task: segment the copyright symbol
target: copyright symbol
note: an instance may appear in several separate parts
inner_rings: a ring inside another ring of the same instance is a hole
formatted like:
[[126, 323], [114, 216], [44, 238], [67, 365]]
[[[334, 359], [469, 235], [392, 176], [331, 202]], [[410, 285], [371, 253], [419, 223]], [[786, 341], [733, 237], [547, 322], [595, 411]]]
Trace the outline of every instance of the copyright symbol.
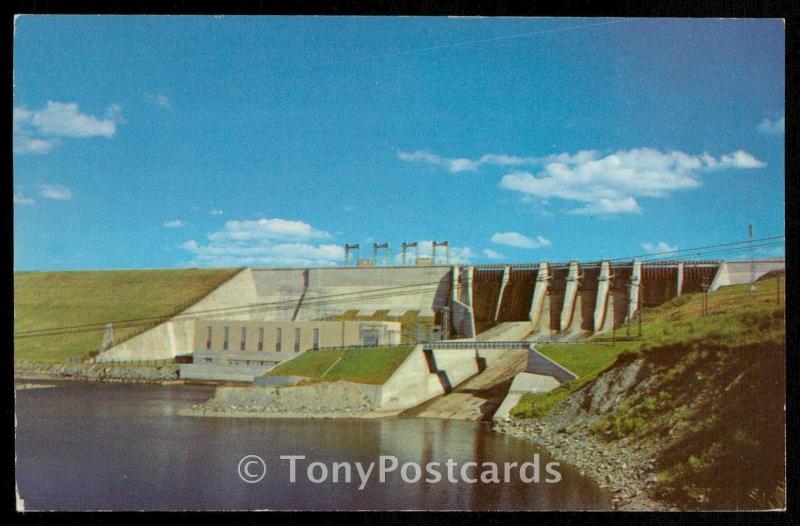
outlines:
[[237, 469], [239, 477], [246, 483], [258, 483], [265, 477], [266, 471], [266, 465], [263, 459], [256, 455], [245, 455], [239, 462]]

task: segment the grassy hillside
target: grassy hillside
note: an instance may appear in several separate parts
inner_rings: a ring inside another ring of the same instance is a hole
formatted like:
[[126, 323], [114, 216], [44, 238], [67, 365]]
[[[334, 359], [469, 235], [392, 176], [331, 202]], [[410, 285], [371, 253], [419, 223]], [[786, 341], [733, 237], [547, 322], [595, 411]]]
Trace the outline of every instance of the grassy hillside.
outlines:
[[[167, 318], [176, 314], [199, 300], [236, 274], [240, 269], [179, 269], [171, 270], [90, 271], [58, 272], [34, 272], [18, 273], [14, 276], [15, 340], [15, 360], [54, 362], [85, 358], [102, 344], [103, 327], [45, 336], [21, 337], [24, 332], [112, 322], [149, 317]], [[155, 319], [128, 327], [115, 327], [114, 334], [117, 344], [158, 324], [159, 320]]]
[[[776, 302], [776, 283], [773, 278], [758, 282], [756, 292], [749, 292], [749, 285], [726, 287], [708, 295], [708, 314], [703, 316], [703, 294], [684, 295], [657, 308], [643, 311], [642, 342], [619, 344], [616, 358], [606, 345], [587, 343], [571, 346], [564, 345], [546, 349], [549, 356], [585, 376], [543, 395], [526, 395], [512, 411], [514, 418], [557, 418], [558, 413], [570, 413], [568, 433], [586, 431], [601, 440], [652, 451], [658, 476], [657, 497], [690, 508], [754, 508], [780, 505], [784, 476], [785, 333], [784, 306]], [[586, 357], [596, 351], [596, 358]]]
[[413, 346], [396, 346], [398, 347], [356, 348], [337, 350], [309, 351], [292, 360], [279, 365], [266, 374], [272, 376], [303, 376], [328, 381], [335, 381], [340, 380], [371, 384], [380, 384], [384, 383], [413, 350]]

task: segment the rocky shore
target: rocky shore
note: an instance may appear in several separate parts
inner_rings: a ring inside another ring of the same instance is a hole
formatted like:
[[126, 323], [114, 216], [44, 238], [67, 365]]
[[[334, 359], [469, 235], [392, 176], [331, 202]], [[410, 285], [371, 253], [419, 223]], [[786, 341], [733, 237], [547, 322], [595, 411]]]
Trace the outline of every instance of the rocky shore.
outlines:
[[111, 366], [99, 364], [87, 364], [67, 365], [63, 364], [51, 365], [45, 365], [33, 362], [23, 363], [17, 362], [15, 366], [15, 379], [22, 380], [61, 380], [70, 379], [90, 381], [157, 383], [177, 380], [179, 367], [175, 365], [169, 365], [157, 367], [135, 367]]
[[215, 396], [202, 404], [196, 404], [180, 414], [189, 416], [257, 417], [262, 418], [371, 418], [390, 415], [375, 410], [371, 400], [355, 386], [347, 382], [334, 382], [288, 387], [263, 387], [259, 386], [239, 387], [218, 387]]
[[526, 420], [495, 423], [493, 430], [531, 440], [557, 459], [576, 467], [582, 474], [594, 480], [601, 487], [609, 489], [612, 494], [612, 505], [614, 509], [628, 511], [668, 511], [670, 507], [652, 498], [651, 493], [656, 483], [656, 477], [653, 471], [654, 461], [647, 451], [635, 445], [624, 445], [617, 443], [602, 442], [585, 431], [580, 430], [569, 433], [561, 423], [544, 420]]

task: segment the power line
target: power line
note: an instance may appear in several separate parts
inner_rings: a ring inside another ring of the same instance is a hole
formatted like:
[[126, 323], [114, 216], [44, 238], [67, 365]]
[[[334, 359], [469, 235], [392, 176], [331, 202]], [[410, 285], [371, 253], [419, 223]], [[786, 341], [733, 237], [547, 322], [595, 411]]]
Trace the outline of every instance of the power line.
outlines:
[[[173, 319], [192, 319], [200, 315], [209, 317], [228, 316], [258, 312], [287, 310], [295, 308], [297, 300], [284, 300], [277, 302], [269, 302], [207, 310], [159, 316], [135, 318], [113, 322], [119, 327], [127, 327], [146, 324], [162, 320]], [[318, 297], [303, 303], [305, 307], [323, 306], [356, 300], [362, 301], [402, 295], [416, 294], [438, 290], [439, 282], [433, 282], [382, 288], [369, 290], [334, 294]], [[94, 331], [107, 322], [19, 332], [17, 337], [52, 335], [64, 332], [79, 332], [83, 329]], [[692, 256], [741, 250], [739, 247], [700, 252], [693, 252]], [[702, 246], [694, 249], [685, 249], [681, 251], [664, 251], [663, 254], [701, 250]], [[548, 267], [553, 270], [568, 269], [568, 265], [556, 265]], [[758, 248], [783, 245], [777, 244], [758, 245]], [[728, 243], [708, 246], [715, 247], [731, 245], [738, 243]], [[631, 258], [617, 258], [616, 261]], [[660, 261], [654, 258], [648, 261]], [[410, 288], [415, 290], [401, 291]]]
[[[230, 307], [157, 316], [133, 318], [111, 322], [106, 321], [95, 323], [26, 331], [15, 333], [15, 338], [58, 335], [94, 331], [104, 328], [106, 324], [112, 323], [119, 328], [129, 328], [161, 321], [174, 320], [194, 319], [201, 315], [205, 317], [217, 317], [294, 309], [298, 300], [283, 300], [276, 302], [266, 302]], [[314, 298], [303, 302], [302, 307], [317, 307], [358, 300], [363, 301], [437, 291], [440, 286], [440, 281], [380, 288], [371, 290], [331, 294]], [[687, 257], [732, 252], [742, 250], [740, 245], [749, 243], [749, 240], [679, 250], [665, 251], [646, 255], [652, 258], [641, 262], [645, 263], [673, 259], [677, 253], [687, 253]], [[776, 240], [786, 236], [772, 236], [757, 240], [758, 244], [753, 248], [770, 248], [784, 245]], [[548, 265], [549, 270], [568, 269], [570, 265]], [[635, 259], [642, 256], [634, 256], [610, 259], [605, 261], [618, 261]], [[654, 258], [664, 254], [670, 254], [669, 258]], [[465, 281], [465, 285], [470, 283]]]

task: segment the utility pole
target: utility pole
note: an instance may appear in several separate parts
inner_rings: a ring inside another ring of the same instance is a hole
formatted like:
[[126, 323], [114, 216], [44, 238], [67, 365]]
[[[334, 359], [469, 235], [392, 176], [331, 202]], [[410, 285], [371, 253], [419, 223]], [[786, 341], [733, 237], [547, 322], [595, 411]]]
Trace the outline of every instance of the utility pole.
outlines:
[[632, 287], [635, 285], [629, 284], [628, 286], [629, 290], [628, 299], [629, 297], [628, 314], [626, 317], [626, 336], [629, 338], [631, 334], [630, 332], [631, 326], [631, 309], [630, 307], [632, 303], [631, 296]]
[[350, 262], [351, 254], [353, 252], [357, 253], [356, 254], [355, 260], [357, 264], [360, 255], [360, 244], [345, 244], [344, 248], [345, 250], [345, 266], [349, 266]]
[[701, 288], [703, 292], [703, 302], [702, 307], [703, 317], [706, 317], [708, 314], [708, 302], [707, 295], [709, 287], [709, 285], [705, 282], [701, 284]]
[[752, 223], [748, 225], [749, 238], [749, 242], [751, 265], [751, 281], [750, 292], [756, 292], [755, 277], [755, 263], [754, 259], [753, 238], [753, 228]]
[[614, 311], [615, 309], [612, 309], [612, 346], [615, 346], [616, 338], [615, 316]]
[[638, 336], [641, 340], [642, 332], [642, 312], [643, 300], [641, 282], [639, 286], [637, 298], [638, 302], [638, 309], [637, 307], [638, 315]]

